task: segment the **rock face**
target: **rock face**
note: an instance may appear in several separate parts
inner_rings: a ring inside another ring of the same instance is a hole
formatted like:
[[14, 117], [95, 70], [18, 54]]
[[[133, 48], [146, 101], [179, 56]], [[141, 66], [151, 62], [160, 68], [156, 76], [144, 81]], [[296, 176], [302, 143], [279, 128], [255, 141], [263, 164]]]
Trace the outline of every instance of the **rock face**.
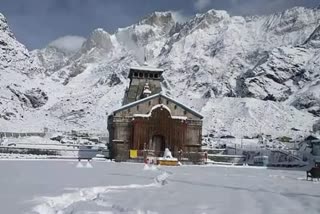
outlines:
[[297, 7], [282, 12], [266, 16], [232, 16], [224, 11], [211, 10], [203, 14], [199, 14], [182, 24], [176, 23], [171, 12], [155, 12], [134, 25], [117, 30], [113, 35], [101, 29], [95, 29], [85, 41], [75, 37], [77, 46], [70, 51], [60, 45], [64, 42], [53, 42], [43, 49], [30, 52], [14, 38], [4, 17], [0, 15], [0, 114], [10, 116], [0, 116], [0, 123], [5, 129], [24, 128], [29, 124], [33, 124], [32, 129], [41, 129], [45, 126], [55, 130], [73, 129], [100, 132], [106, 132], [107, 114], [121, 105], [121, 99], [128, 83], [127, 74], [129, 66], [142, 64], [146, 55], [149, 64], [165, 69], [162, 85], [165, 93], [205, 114], [204, 133], [214, 136], [230, 135], [235, 136], [253, 136], [259, 133], [271, 134], [276, 137], [286, 135], [293, 137], [308, 134], [316, 120], [320, 118], [320, 44], [320, 10]]
[[288, 99], [293, 93], [305, 86], [311, 79], [312, 75], [312, 71], [307, 70], [306, 65], [309, 62], [313, 55], [304, 48], [283, 48], [276, 48], [269, 53], [266, 57], [253, 68], [244, 73], [239, 79], [240, 91], [241, 96], [246, 97], [255, 97], [263, 100], [284, 101]]
[[313, 126], [313, 132], [316, 133], [320, 134], [320, 120], [316, 121], [316, 122]]
[[43, 106], [47, 102], [48, 98], [47, 94], [45, 92], [38, 88], [33, 88], [24, 92], [24, 93], [12, 88], [13, 87], [8, 86], [7, 88], [19, 99], [19, 101], [28, 107], [37, 108]]
[[46, 93], [40, 89], [38, 88], [32, 88], [32, 89], [25, 92], [25, 95], [29, 100], [33, 108], [38, 108], [44, 105], [45, 105], [48, 100], [48, 97]]

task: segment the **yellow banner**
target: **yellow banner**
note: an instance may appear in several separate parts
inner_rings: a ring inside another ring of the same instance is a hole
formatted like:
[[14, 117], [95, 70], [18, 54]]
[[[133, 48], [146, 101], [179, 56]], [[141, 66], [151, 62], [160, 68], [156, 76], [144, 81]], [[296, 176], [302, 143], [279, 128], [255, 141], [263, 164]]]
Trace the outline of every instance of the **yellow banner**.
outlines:
[[138, 153], [137, 150], [130, 150], [130, 158], [137, 158], [138, 154], [137, 156]]

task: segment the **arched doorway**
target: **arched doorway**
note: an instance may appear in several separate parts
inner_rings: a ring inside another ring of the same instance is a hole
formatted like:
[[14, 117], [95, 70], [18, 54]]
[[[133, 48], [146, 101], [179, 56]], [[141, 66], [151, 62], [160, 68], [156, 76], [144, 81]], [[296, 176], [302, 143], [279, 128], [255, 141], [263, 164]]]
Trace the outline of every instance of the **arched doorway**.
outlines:
[[150, 139], [149, 150], [153, 150], [154, 151], [154, 155], [157, 156], [161, 156], [163, 153], [165, 149], [166, 145], [165, 141], [165, 137], [162, 135], [153, 135], [151, 141]]
[[132, 122], [132, 144], [130, 148], [140, 150], [147, 149], [149, 150], [148, 155], [153, 156], [159, 157], [163, 156], [165, 148], [167, 148], [171, 151], [173, 156], [177, 154], [178, 148], [182, 148], [182, 146], [185, 140], [186, 127], [186, 123], [180, 119], [172, 118], [170, 110], [167, 106], [163, 105], [159, 105], [152, 108], [151, 112], [148, 114], [143, 116], [139, 115], [135, 116]]

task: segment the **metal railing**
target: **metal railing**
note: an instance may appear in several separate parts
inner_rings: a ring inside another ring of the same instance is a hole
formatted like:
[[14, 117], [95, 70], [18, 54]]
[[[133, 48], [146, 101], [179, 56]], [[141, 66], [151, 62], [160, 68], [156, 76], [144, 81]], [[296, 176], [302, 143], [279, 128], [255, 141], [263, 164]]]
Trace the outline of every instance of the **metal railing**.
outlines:
[[17, 132], [0, 132], [0, 138], [3, 137], [11, 137], [15, 138], [24, 137], [35, 136], [44, 137], [45, 135], [45, 133], [43, 132], [27, 132], [23, 133]]

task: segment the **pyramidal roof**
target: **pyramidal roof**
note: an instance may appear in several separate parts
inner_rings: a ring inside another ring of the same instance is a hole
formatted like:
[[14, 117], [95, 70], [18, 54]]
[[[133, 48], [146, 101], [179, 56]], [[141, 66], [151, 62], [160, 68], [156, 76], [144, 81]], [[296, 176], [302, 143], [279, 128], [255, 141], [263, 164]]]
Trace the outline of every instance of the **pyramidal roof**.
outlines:
[[138, 100], [134, 102], [132, 102], [119, 108], [112, 112], [115, 113], [116, 113], [126, 109], [130, 108], [139, 104], [157, 97], [161, 97], [165, 98], [173, 103], [174, 103], [182, 108], [187, 110], [196, 116], [202, 119], [203, 119], [203, 116], [198, 112], [183, 104], [173, 99], [162, 93], [158, 93], [148, 97]]

